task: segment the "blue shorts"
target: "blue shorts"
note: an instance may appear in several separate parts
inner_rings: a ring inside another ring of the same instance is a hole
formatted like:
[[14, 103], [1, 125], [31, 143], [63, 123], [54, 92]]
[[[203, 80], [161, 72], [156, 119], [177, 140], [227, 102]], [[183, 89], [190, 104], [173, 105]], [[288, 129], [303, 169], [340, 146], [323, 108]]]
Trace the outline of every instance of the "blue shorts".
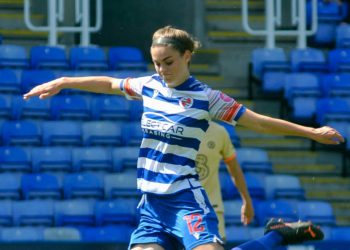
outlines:
[[176, 250], [183, 249], [190, 250], [200, 245], [216, 242], [223, 244], [222, 240], [219, 235], [218, 226], [218, 221], [215, 213], [209, 202], [208, 198], [203, 188], [195, 188], [197, 189], [185, 190], [175, 194], [162, 196], [151, 194], [144, 194], [139, 205], [140, 221], [138, 227], [132, 234], [130, 242], [129, 249], [134, 245], [140, 243], [155, 243], [160, 245], [167, 250]]

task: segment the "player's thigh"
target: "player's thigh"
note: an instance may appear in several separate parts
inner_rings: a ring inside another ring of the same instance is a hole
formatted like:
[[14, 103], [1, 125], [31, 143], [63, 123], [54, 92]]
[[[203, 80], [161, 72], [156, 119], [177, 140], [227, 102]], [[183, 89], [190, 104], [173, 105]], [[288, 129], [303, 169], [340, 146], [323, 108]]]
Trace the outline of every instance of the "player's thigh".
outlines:
[[151, 244], [137, 244], [132, 247], [131, 250], [165, 250], [164, 248], [159, 245], [154, 243], [149, 243]]
[[224, 250], [223, 246], [217, 243], [209, 243], [207, 244], [198, 246], [191, 250]]

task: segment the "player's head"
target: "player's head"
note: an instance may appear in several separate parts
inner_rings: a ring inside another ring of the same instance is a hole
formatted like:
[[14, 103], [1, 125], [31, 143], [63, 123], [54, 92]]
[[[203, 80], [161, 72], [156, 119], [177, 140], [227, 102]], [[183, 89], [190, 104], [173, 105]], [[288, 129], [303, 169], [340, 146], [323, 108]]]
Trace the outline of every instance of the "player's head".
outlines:
[[189, 34], [186, 31], [174, 28], [170, 26], [166, 26], [157, 30], [153, 35], [151, 49], [151, 54], [154, 65], [157, 72], [162, 77], [169, 87], [175, 87], [181, 84], [188, 78], [189, 74], [189, 66], [192, 54], [200, 45], [198, 41], [196, 40]]

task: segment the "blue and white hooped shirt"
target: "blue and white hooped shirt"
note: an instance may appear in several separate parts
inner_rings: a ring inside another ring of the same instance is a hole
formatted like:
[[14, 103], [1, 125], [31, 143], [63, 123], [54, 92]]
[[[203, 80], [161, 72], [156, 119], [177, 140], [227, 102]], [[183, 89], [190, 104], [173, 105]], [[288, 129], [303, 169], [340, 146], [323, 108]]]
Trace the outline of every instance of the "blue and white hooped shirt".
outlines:
[[143, 99], [144, 110], [141, 121], [141, 126], [144, 134], [139, 153], [137, 175], [137, 186], [143, 193], [166, 194], [172, 194], [182, 190], [200, 186], [195, 169], [195, 161], [201, 140], [209, 126], [208, 121], [212, 119], [223, 120], [235, 124], [246, 108], [230, 97], [219, 91], [214, 90], [192, 77], [188, 78], [183, 84], [174, 88], [168, 88], [160, 76], [156, 74], [151, 76], [125, 79], [121, 82], [121, 89], [128, 99]]

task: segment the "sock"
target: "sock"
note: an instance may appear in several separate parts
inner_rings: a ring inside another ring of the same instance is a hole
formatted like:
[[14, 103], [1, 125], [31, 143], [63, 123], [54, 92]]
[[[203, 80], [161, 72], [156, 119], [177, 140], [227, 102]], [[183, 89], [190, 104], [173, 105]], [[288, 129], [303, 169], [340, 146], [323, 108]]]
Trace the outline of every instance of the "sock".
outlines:
[[251, 249], [258, 250], [270, 250], [274, 248], [275, 247], [280, 246], [283, 239], [281, 235], [278, 232], [272, 231], [260, 238], [255, 240], [249, 241], [238, 246], [230, 250], [253, 250]]

